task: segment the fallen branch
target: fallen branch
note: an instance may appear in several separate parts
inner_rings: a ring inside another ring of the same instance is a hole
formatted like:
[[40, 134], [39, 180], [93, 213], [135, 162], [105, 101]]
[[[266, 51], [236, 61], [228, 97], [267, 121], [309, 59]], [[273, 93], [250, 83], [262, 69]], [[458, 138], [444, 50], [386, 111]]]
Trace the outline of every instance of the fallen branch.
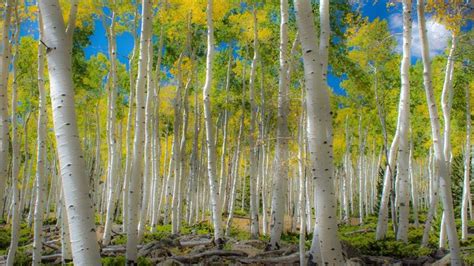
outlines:
[[43, 263], [52, 263], [58, 260], [59, 258], [59, 261], [62, 257], [62, 253], [56, 253], [58, 254], [45, 255], [41, 257], [42, 264]]
[[[234, 258], [237, 260], [242, 263], [247, 264], [293, 264], [299, 262], [299, 252], [297, 252], [286, 256], [265, 258], [256, 258], [258, 257], [250, 258]], [[304, 255], [308, 257], [309, 252]]]
[[343, 234], [346, 236], [355, 234], [360, 233], [374, 232], [374, 230], [369, 228], [365, 228], [363, 229], [357, 230], [345, 233]]
[[212, 250], [201, 253], [185, 256], [174, 256], [169, 259], [171, 259], [176, 260], [182, 263], [197, 263], [202, 259], [208, 257], [214, 256], [227, 257], [240, 257], [247, 256], [246, 252], [231, 250], [232, 251], [222, 250]]
[[208, 245], [213, 243], [212, 239], [199, 239], [199, 240], [181, 241], [180, 240], [180, 245], [183, 247], [192, 247], [202, 245]]

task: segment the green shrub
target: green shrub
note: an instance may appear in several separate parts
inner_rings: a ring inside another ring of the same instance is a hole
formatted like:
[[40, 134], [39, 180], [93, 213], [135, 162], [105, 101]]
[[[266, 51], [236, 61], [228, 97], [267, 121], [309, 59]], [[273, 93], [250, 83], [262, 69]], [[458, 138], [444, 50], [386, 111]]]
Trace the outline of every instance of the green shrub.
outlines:
[[126, 258], [123, 256], [117, 256], [113, 257], [103, 257], [101, 260], [102, 265], [105, 266], [111, 266], [122, 265], [126, 265]]
[[111, 243], [113, 245], [125, 245], [127, 241], [127, 239], [126, 235], [117, 235], [112, 238]]

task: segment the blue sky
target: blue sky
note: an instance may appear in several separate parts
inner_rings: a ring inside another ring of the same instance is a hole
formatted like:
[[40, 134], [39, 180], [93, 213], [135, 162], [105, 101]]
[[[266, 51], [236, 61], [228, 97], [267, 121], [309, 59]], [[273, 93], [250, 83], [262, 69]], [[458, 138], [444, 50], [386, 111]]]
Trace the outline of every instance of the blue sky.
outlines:
[[[364, 3], [360, 10], [364, 16], [367, 16], [371, 22], [376, 18], [388, 20], [390, 29], [399, 42], [398, 51], [401, 51], [401, 36], [402, 28], [401, 5], [399, 4], [394, 7], [386, 7], [386, 1], [358, 1]], [[443, 53], [450, 38], [450, 33], [440, 24], [435, 22], [429, 17], [427, 21], [428, 34], [430, 43], [430, 53], [432, 56], [438, 54]], [[100, 19], [96, 19], [94, 22], [95, 29], [93, 34], [90, 39], [92, 44], [85, 49], [86, 58], [88, 58], [100, 52], [107, 55], [107, 41], [104, 28]], [[133, 48], [133, 39], [130, 33], [126, 32], [117, 36], [117, 49], [119, 61], [128, 66], [128, 57]], [[420, 45], [418, 33], [418, 24], [415, 17], [413, 24], [412, 63], [420, 57]], [[32, 35], [38, 39], [37, 23], [30, 21], [22, 23], [20, 30], [22, 36], [27, 35]], [[328, 82], [330, 86], [336, 94], [345, 95], [345, 91], [339, 86], [342, 79], [334, 76], [329, 73]]]

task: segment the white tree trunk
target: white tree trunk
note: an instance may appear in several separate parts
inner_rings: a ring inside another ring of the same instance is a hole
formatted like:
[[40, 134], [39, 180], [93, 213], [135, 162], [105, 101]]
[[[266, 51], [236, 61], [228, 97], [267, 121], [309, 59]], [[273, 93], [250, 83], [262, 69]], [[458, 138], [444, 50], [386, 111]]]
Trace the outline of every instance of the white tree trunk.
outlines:
[[[35, 185], [35, 195], [34, 228], [34, 236], [32, 258], [32, 264], [36, 266], [41, 263], [42, 245], [43, 233], [42, 229], [43, 223], [46, 187], [46, 141], [46, 128], [47, 124], [46, 101], [46, 92], [44, 86], [44, 47], [39, 42], [38, 49], [38, 79], [39, 101], [38, 121], [37, 138], [36, 178]], [[41, 16], [39, 16], [39, 28], [40, 40], [42, 39], [43, 33], [43, 29]]]
[[19, 181], [18, 179], [21, 161], [20, 158], [20, 143], [18, 139], [18, 127], [17, 125], [18, 119], [16, 111], [17, 107], [18, 86], [17, 83], [17, 62], [19, 50], [19, 24], [18, 7], [16, 4], [15, 9], [15, 21], [16, 19], [14, 38], [15, 50], [12, 61], [13, 68], [12, 69], [12, 91], [11, 114], [11, 119], [12, 133], [11, 137], [12, 153], [11, 179], [12, 199], [11, 205], [12, 207], [11, 232], [11, 239], [7, 257], [7, 265], [12, 266], [14, 263], [15, 255], [18, 247], [20, 223], [21, 218], [20, 209]]
[[[462, 261], [460, 257], [460, 248], [454, 220], [453, 204], [451, 190], [451, 179], [449, 175], [447, 160], [446, 159], [442, 149], [443, 141], [440, 136], [440, 124], [438, 112], [436, 105], [432, 83], [431, 64], [429, 56], [429, 47], [426, 30], [426, 23], [424, 13], [424, 0], [418, 0], [419, 33], [422, 46], [422, 57], [424, 69], [423, 77], [432, 130], [432, 136], [434, 149], [435, 161], [438, 168], [438, 175], [440, 179], [440, 184], [441, 200], [443, 204], [443, 208], [445, 213], [446, 224], [449, 228], [448, 231], [449, 247], [451, 254], [451, 265], [461, 265]], [[425, 232], [429, 229], [428, 219], [425, 228]]]
[[[123, 192], [122, 211], [122, 228], [124, 233], [128, 232], [127, 231], [127, 227], [125, 224], [128, 219], [128, 202], [129, 188], [131, 168], [132, 156], [131, 134], [133, 114], [133, 106], [135, 95], [135, 83], [133, 75], [131, 69], [129, 74], [130, 84], [130, 91], [128, 101], [128, 113], [127, 117], [126, 140], [126, 157], [124, 174], [122, 192]], [[134, 39], [134, 46], [133, 50], [132, 55], [129, 61], [129, 65], [132, 65], [136, 52], [137, 48], [136, 36], [135, 31], [133, 35]]]
[[178, 189], [181, 177], [180, 176], [180, 164], [181, 160], [180, 153], [180, 143], [179, 132], [181, 128], [181, 122], [182, 118], [181, 113], [182, 109], [181, 105], [182, 99], [182, 67], [181, 69], [182, 59], [183, 55], [181, 54], [178, 60], [178, 72], [177, 76], [178, 82], [176, 89], [176, 93], [175, 97], [173, 101], [174, 111], [173, 136], [173, 140], [172, 153], [171, 158], [173, 163], [173, 167], [172, 169], [174, 174], [173, 185], [173, 191], [169, 190], [171, 201], [172, 206], [171, 210], [172, 218], [172, 233], [175, 234], [179, 233], [178, 210], [178, 199], [179, 195]]
[[305, 187], [306, 183], [305, 160], [303, 153], [305, 145], [304, 124], [305, 118], [303, 113], [301, 116], [298, 135], [298, 163], [299, 185], [299, 210], [300, 226], [299, 243], [300, 261], [300, 265], [305, 265], [305, 237], [306, 233], [305, 228], [306, 228], [305, 207]]
[[222, 210], [226, 209], [224, 202], [225, 202], [226, 194], [227, 177], [225, 173], [226, 167], [225, 168], [226, 163], [227, 145], [228, 125], [229, 115], [227, 108], [229, 96], [230, 80], [231, 67], [232, 59], [232, 53], [230, 53], [229, 59], [227, 67], [226, 80], [226, 86], [225, 88], [226, 92], [226, 96], [224, 112], [223, 138], [222, 143], [222, 150], [220, 162], [220, 181], [219, 186], [220, 204], [222, 204], [221, 209]]
[[5, 12], [4, 11], [2, 34], [2, 40], [1, 47], [3, 47], [3, 52], [0, 61], [0, 139], [0, 217], [4, 212], [4, 206], [8, 206], [6, 204], [4, 195], [6, 184], [8, 177], [9, 155], [9, 121], [10, 119], [8, 115], [8, 84], [10, 65], [10, 47], [9, 38], [10, 22], [12, 14], [14, 0], [6, 0], [4, 8]]
[[[161, 146], [159, 130], [160, 120], [158, 113], [158, 110], [160, 110], [160, 99], [159, 95], [160, 89], [160, 78], [161, 68], [163, 41], [163, 28], [162, 26], [160, 33], [158, 51], [156, 69], [155, 71], [154, 100], [155, 103], [153, 112], [154, 116], [153, 135], [154, 147], [153, 149], [154, 153], [152, 154], [153, 158], [153, 179], [154, 177], [153, 188], [152, 216], [151, 225], [151, 232], [154, 232], [158, 223], [160, 212], [159, 203], [161, 199], [159, 197], [162, 195], [158, 192], [159, 188], [160, 173], [161, 153]], [[162, 188], [164, 185], [162, 182]]]
[[255, 103], [255, 80], [258, 55], [258, 34], [257, 25], [256, 6], [254, 6], [253, 17], [254, 45], [253, 43], [254, 54], [251, 67], [249, 82], [249, 97], [251, 112], [249, 136], [250, 156], [250, 228], [251, 238], [255, 239], [258, 238], [259, 232], [258, 212], [259, 204], [257, 196], [258, 192], [258, 184], [257, 180], [258, 170], [258, 151], [256, 141], [256, 134], [255, 130], [256, 126], [256, 115], [257, 107]]
[[288, 72], [288, 0], [280, 0], [280, 56], [279, 81], [278, 104], [277, 129], [277, 139], [275, 149], [275, 175], [273, 179], [272, 191], [271, 232], [271, 237], [269, 245], [271, 250], [279, 249], [280, 245], [280, 240], [284, 225], [284, 205], [286, 198], [286, 192], [288, 184], [288, 141], [289, 137], [287, 115], [288, 117], [288, 101], [289, 79]]
[[466, 137], [464, 165], [463, 195], [462, 199], [461, 214], [461, 223], [462, 221], [461, 230], [462, 234], [461, 238], [463, 241], [467, 241], [468, 234], [467, 230], [468, 218], [468, 205], [471, 200], [470, 183], [470, 170], [471, 166], [470, 161], [471, 145], [470, 141], [471, 135], [471, 120], [470, 97], [470, 89], [469, 85], [465, 85], [466, 105]]
[[[47, 54], [54, 127], [56, 136], [58, 154], [64, 190], [69, 192], [65, 194], [65, 201], [68, 223], [71, 229], [71, 237], [73, 260], [76, 265], [100, 265], [99, 249], [96, 237], [94, 219], [94, 212], [92, 206], [92, 200], [89, 195], [89, 185], [85, 173], [85, 164], [80, 143], [76, 119], [74, 100], [74, 86], [72, 82], [71, 63], [72, 36], [74, 28], [73, 24], [69, 25], [66, 32], [58, 0], [51, 1], [41, 1], [39, 5], [43, 23], [44, 36], [43, 41], [48, 47]], [[72, 4], [71, 13], [78, 7], [75, 0]], [[70, 18], [69, 22], [74, 24], [75, 20]]]
[[154, 93], [153, 68], [153, 45], [150, 40], [146, 49], [148, 49], [147, 68], [146, 72], [147, 84], [145, 110], [145, 132], [144, 155], [144, 159], [143, 190], [138, 229], [138, 241], [141, 242], [144, 234], [146, 222], [148, 221], [147, 216], [147, 212], [150, 201], [150, 189], [152, 188], [151, 184], [153, 172], [152, 155], [152, 141], [153, 105], [152, 101], [155, 93]]
[[411, 57], [410, 53], [412, 32], [412, 19], [411, 15], [412, 5], [412, 0], [403, 0], [403, 53], [401, 65], [401, 87], [399, 107], [399, 117], [397, 130], [399, 134], [399, 143], [397, 161], [397, 181], [399, 185], [397, 188], [398, 197], [397, 198], [399, 217], [397, 236], [397, 240], [400, 240], [404, 242], [408, 242], [409, 210], [409, 159], [410, 152], [409, 143], [410, 103], [410, 94], [409, 71]]
[[145, 87], [148, 57], [148, 46], [151, 41], [151, 35], [152, 13], [151, 15], [152, 4], [150, 0], [142, 0], [142, 15], [140, 45], [140, 54], [138, 66], [138, 73], [136, 81], [136, 108], [135, 131], [132, 162], [131, 163], [128, 197], [127, 246], [126, 256], [128, 263], [132, 264], [137, 262], [138, 227], [139, 217], [138, 212], [140, 204], [139, 202], [141, 193], [143, 162], [145, 109]]
[[116, 118], [116, 105], [117, 89], [116, 56], [115, 22], [115, 12], [112, 10], [112, 21], [107, 34], [109, 46], [110, 68], [110, 75], [111, 81], [109, 84], [109, 96], [108, 98], [109, 102], [108, 119], [109, 127], [107, 132], [108, 142], [108, 165], [107, 178], [108, 192], [106, 214], [106, 218], [103, 239], [103, 245], [108, 245], [111, 238], [111, 230], [113, 223], [113, 219], [115, 207], [115, 184], [119, 182], [116, 177], [118, 173], [118, 156], [116, 128], [115, 122]]
[[307, 132], [310, 161], [310, 175], [313, 181], [316, 211], [316, 221], [314, 237], [318, 237], [318, 242], [314, 238], [310, 253], [313, 261], [320, 255], [322, 263], [333, 264], [343, 264], [341, 246], [337, 234], [336, 199], [334, 193], [333, 175], [332, 120], [329, 99], [329, 94], [326, 81], [330, 27], [329, 22], [329, 0], [320, 0], [320, 18], [321, 22], [320, 43], [318, 48], [311, 5], [309, 0], [295, 1], [296, 19], [302, 47], [306, 89], [307, 117]]
[[241, 141], [244, 123], [244, 118], [242, 114], [237, 140], [236, 151], [235, 155], [233, 168], [233, 172], [232, 176], [233, 176], [230, 195], [229, 205], [229, 210], [228, 217], [226, 223], [225, 234], [228, 238], [229, 237], [231, 232], [231, 227], [234, 209], [235, 209], [235, 199], [237, 186], [237, 182], [239, 175], [240, 162], [241, 146]]
[[214, 134], [213, 130], [214, 130], [211, 113], [211, 104], [210, 93], [212, 82], [213, 73], [212, 69], [214, 49], [214, 31], [212, 18], [213, 16], [213, 0], [207, 0], [207, 46], [206, 69], [206, 77], [203, 89], [204, 115], [206, 134], [206, 138], [208, 154], [208, 174], [210, 193], [212, 216], [214, 231], [214, 240], [216, 244], [220, 246], [223, 244], [221, 224], [221, 208], [219, 200], [218, 182], [216, 176], [216, 152]]

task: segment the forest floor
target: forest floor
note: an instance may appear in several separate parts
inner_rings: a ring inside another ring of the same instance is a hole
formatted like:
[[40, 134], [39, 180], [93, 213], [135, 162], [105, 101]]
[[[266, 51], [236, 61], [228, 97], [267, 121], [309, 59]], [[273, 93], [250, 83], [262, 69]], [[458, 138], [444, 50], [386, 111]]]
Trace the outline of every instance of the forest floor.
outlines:
[[[285, 264], [290, 265], [299, 264], [299, 252], [298, 248], [299, 234], [290, 232], [291, 226], [291, 218], [285, 217], [285, 233], [282, 237], [282, 242], [280, 250], [274, 251], [265, 251], [269, 237], [264, 235], [257, 239], [251, 239], [248, 232], [249, 220], [246, 216], [237, 216], [233, 221], [233, 225], [230, 237], [226, 239], [223, 249], [219, 250], [212, 242], [212, 227], [208, 220], [190, 226], [182, 225], [180, 235], [171, 235], [171, 225], [162, 225], [158, 226], [155, 233], [145, 233], [143, 244], [139, 246], [139, 265], [173, 265], [192, 264], [215, 265], [238, 264], [263, 265]], [[436, 225], [431, 233], [428, 247], [420, 247], [423, 226], [410, 226], [408, 243], [396, 241], [394, 233], [390, 230], [385, 240], [375, 242], [376, 217], [368, 217], [362, 225], [357, 224], [359, 219], [353, 219], [349, 225], [339, 225], [339, 234], [342, 241], [343, 251], [349, 265], [446, 265], [449, 261], [449, 254], [444, 250], [437, 249], [438, 238]], [[47, 264], [60, 264], [61, 256], [60, 228], [56, 224], [55, 219], [49, 219], [44, 226], [45, 237], [43, 262]], [[102, 265], [125, 265], [125, 252], [126, 236], [121, 233], [121, 225], [114, 226], [111, 244], [101, 248]], [[30, 265], [33, 233], [27, 224], [22, 224], [20, 234], [19, 250], [16, 257], [16, 265]], [[470, 235], [467, 241], [461, 242], [462, 250], [466, 265], [474, 265], [474, 221], [469, 226]], [[0, 227], [0, 266], [6, 259], [6, 255], [10, 240], [10, 229], [4, 222]], [[306, 238], [306, 251], [311, 246], [311, 233]], [[99, 238], [103, 227], [99, 227], [98, 234]], [[420, 225], [423, 221], [423, 215], [420, 215]], [[439, 225], [439, 220], [434, 222]]]

